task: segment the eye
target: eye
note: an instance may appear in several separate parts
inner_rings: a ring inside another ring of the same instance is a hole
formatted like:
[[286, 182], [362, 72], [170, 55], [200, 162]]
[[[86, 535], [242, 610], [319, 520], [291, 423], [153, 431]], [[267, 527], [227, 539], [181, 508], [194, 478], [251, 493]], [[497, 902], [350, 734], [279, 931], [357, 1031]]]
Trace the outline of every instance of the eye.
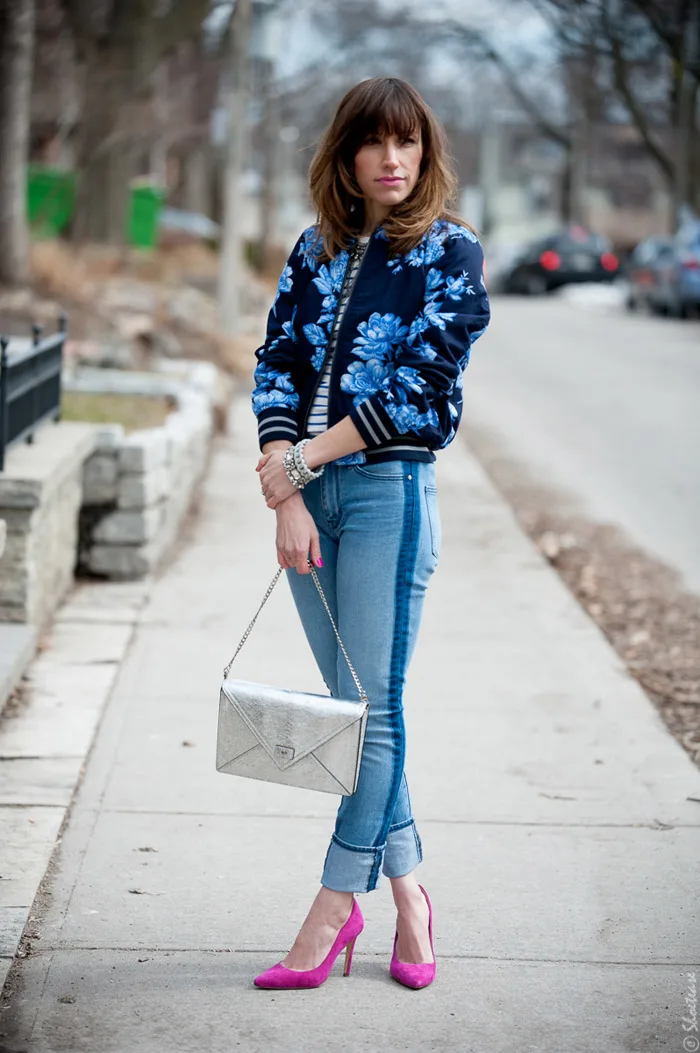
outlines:
[[401, 139], [401, 145], [413, 145], [417, 143], [417, 137], [414, 135], [410, 135]]
[[379, 144], [380, 140], [377, 135], [371, 134], [366, 137], [364, 141], [364, 145], [374, 145]]

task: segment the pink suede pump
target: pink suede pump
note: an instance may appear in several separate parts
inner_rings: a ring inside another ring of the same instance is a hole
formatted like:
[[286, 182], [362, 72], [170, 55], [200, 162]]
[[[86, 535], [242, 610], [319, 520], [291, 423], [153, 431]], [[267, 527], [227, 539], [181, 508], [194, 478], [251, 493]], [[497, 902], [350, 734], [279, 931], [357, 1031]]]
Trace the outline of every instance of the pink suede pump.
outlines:
[[429, 933], [433, 963], [404, 963], [398, 960], [396, 953], [398, 934], [395, 935], [393, 953], [390, 968], [390, 973], [393, 978], [406, 987], [418, 989], [428, 986], [434, 981], [436, 973], [436, 965], [433, 941], [433, 921], [432, 906], [427, 893], [423, 887], [419, 886], [427, 902], [429, 911]]
[[253, 981], [256, 987], [267, 989], [309, 989], [321, 986], [329, 976], [336, 959], [342, 950], [346, 950], [343, 975], [347, 977], [350, 973], [355, 942], [364, 927], [364, 920], [357, 901], [353, 898], [353, 905], [349, 918], [340, 930], [326, 958], [315, 969], [304, 971], [291, 970], [279, 963], [264, 972]]

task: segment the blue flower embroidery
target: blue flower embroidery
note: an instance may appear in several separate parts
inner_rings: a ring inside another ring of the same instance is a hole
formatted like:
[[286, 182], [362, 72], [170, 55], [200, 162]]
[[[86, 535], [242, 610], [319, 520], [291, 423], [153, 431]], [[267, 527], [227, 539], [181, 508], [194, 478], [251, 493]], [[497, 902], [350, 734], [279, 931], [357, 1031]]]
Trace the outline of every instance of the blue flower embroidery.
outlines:
[[[478, 242], [477, 236], [463, 226], [443, 220], [436, 222], [433, 226], [424, 236], [420, 243], [404, 256], [398, 256], [387, 260], [387, 265], [394, 275], [401, 271], [404, 262], [413, 267], [433, 264], [444, 255], [445, 251], [443, 243], [448, 236], [464, 238], [473, 242]], [[386, 234], [382, 231], [384, 238], [388, 238]]]
[[364, 464], [366, 461], [366, 454], [362, 451], [358, 451], [358, 452], [346, 455], [346, 456], [339, 458], [332, 462], [337, 465], [350, 466], [360, 464]]
[[450, 275], [446, 276], [446, 291], [448, 298], [457, 301], [461, 299], [464, 295], [474, 295], [474, 290], [472, 285], [468, 284], [470, 280], [469, 276], [465, 270], [461, 275], [454, 277]]
[[335, 259], [320, 267], [317, 277], [313, 279], [313, 283], [324, 296], [322, 303], [323, 311], [318, 320], [318, 325], [327, 325], [329, 330], [336, 314], [338, 302], [338, 298], [342, 285], [348, 260], [348, 253], [343, 250]]
[[347, 253], [342, 253], [335, 259], [328, 264], [323, 264], [319, 269], [317, 276], [313, 279], [313, 283], [324, 297], [339, 292], [342, 285], [345, 267], [341, 257], [344, 256], [347, 261]]
[[278, 292], [282, 292], [286, 293], [291, 292], [293, 287], [292, 274], [292, 266], [286, 265], [280, 277], [278, 284]]
[[386, 405], [386, 410], [401, 435], [411, 431], [418, 433], [426, 426], [438, 427], [439, 422], [436, 411], [432, 408], [421, 414], [416, 406], [408, 403], [400, 404], [389, 401]]
[[276, 406], [282, 406], [296, 410], [299, 405], [299, 396], [296, 392], [289, 373], [281, 373], [275, 370], [266, 369], [260, 364], [255, 371], [255, 377], [258, 387], [253, 396], [253, 410], [257, 415], [264, 410]]
[[429, 326], [433, 326], [444, 331], [447, 322], [453, 321], [456, 316], [454, 312], [441, 312], [439, 309], [442, 305], [432, 301], [428, 301], [425, 306], [424, 310], [424, 314]]
[[297, 307], [295, 306], [290, 319], [282, 324], [282, 328], [283, 332], [293, 343], [297, 341], [297, 336], [294, 327], [297, 309]]
[[320, 370], [324, 360], [328, 343], [328, 334], [325, 328], [318, 324], [314, 323], [310, 323], [303, 326], [303, 332], [309, 342], [316, 348], [311, 361], [313, 368], [318, 371]]
[[304, 231], [302, 244], [299, 249], [300, 253], [303, 257], [303, 262], [302, 266], [307, 266], [314, 274], [318, 266], [319, 259], [323, 251], [322, 239], [318, 235], [317, 227], [313, 226]]
[[440, 291], [444, 284], [445, 280], [443, 276], [439, 270], [435, 268], [431, 268], [426, 275], [426, 285], [425, 283], [426, 296], [431, 297]]
[[355, 396], [353, 400], [354, 405], [358, 405], [366, 399], [381, 389], [390, 374], [390, 368], [387, 364], [376, 358], [371, 358], [365, 362], [350, 362], [347, 373], [342, 377], [340, 385], [342, 390]]
[[400, 402], [406, 401], [410, 391], [420, 394], [426, 382], [420, 375], [417, 370], [411, 367], [399, 367], [394, 374], [394, 378], [396, 390], [395, 392], [397, 397]]
[[401, 318], [393, 314], [381, 315], [375, 311], [366, 322], [362, 322], [358, 327], [359, 336], [354, 339], [355, 352], [357, 356], [364, 359], [377, 358], [390, 358], [393, 348], [404, 340], [410, 331], [408, 326], [403, 325]]

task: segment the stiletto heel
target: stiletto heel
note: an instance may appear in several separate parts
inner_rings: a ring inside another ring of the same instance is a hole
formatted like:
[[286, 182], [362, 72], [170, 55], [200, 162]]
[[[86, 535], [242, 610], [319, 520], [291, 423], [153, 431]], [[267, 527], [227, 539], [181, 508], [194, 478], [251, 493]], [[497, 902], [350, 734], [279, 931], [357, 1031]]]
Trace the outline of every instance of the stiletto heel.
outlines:
[[347, 946], [346, 950], [343, 976], [349, 976], [351, 968], [354, 948], [356, 937], [354, 937]]
[[390, 976], [403, 985], [415, 989], [425, 987], [432, 983], [435, 978], [436, 970], [436, 965], [433, 941], [433, 918], [431, 902], [425, 889], [419, 885], [428, 905], [429, 913], [429, 936], [433, 959], [433, 963], [404, 963], [398, 960], [396, 950], [398, 934], [395, 935], [393, 953], [390, 968]]
[[326, 981], [338, 956], [342, 950], [346, 950], [344, 970], [343, 976], [349, 976], [355, 942], [364, 927], [364, 920], [357, 901], [353, 898], [353, 905], [349, 918], [340, 930], [326, 958], [315, 969], [303, 971], [292, 970], [279, 963], [267, 970], [255, 979], [254, 983], [257, 987], [269, 989], [307, 989], [319, 987]]

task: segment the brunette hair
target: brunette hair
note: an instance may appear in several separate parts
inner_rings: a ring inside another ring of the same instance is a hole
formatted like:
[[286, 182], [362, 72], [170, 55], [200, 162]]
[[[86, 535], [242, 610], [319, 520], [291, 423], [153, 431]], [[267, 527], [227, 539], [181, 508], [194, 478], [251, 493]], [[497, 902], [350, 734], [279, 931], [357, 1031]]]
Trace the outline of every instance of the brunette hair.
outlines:
[[354, 239], [364, 222], [364, 198], [354, 176], [354, 158], [369, 136], [376, 134], [406, 138], [420, 131], [423, 151], [418, 181], [408, 198], [392, 209], [382, 224], [393, 250], [403, 254], [415, 247], [436, 219], [443, 218], [467, 226], [456, 213], [457, 181], [443, 126], [415, 89], [408, 83], [398, 78], [380, 77], [362, 81], [347, 92], [319, 143], [310, 167], [309, 178], [312, 201], [317, 211], [317, 233], [323, 244], [323, 255], [332, 259]]

